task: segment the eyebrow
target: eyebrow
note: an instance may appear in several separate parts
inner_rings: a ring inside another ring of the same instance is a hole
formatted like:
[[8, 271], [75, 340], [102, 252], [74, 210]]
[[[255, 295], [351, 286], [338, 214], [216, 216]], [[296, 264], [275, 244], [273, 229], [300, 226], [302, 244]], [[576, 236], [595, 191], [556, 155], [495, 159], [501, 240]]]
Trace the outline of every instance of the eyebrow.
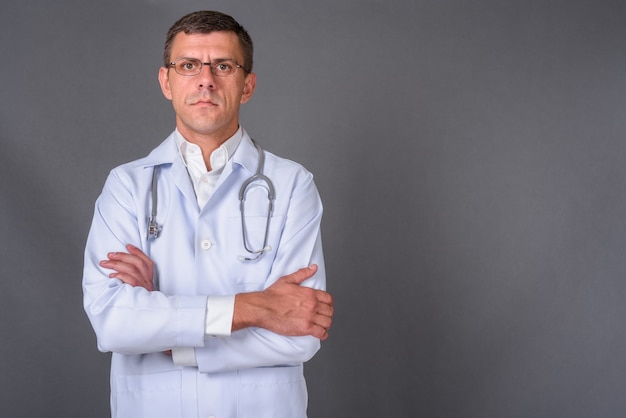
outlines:
[[[229, 61], [238, 62], [236, 59], [232, 58], [216, 58], [209, 62], [214, 63]], [[204, 62], [202, 59], [198, 58], [185, 56], [181, 56], [173, 60], [172, 62], [175, 62], [182, 59], [193, 60], [197, 60], [203, 62]]]

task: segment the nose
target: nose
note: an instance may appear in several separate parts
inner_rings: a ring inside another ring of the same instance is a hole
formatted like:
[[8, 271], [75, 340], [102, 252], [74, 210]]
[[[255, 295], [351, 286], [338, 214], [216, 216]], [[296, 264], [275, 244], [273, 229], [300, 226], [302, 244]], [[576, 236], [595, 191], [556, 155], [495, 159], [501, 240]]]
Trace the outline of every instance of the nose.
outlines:
[[215, 89], [215, 76], [212, 74], [210, 66], [208, 64], [204, 64], [202, 67], [200, 72], [197, 77], [198, 87], [202, 88]]

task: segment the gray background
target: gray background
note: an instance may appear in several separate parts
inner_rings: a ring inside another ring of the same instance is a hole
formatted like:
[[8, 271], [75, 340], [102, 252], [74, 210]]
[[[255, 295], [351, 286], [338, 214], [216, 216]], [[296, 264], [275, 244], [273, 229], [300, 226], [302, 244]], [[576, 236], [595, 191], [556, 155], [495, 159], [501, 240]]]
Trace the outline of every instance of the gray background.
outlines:
[[144, 155], [169, 134], [175, 124], [169, 102], [162, 97], [156, 79], [165, 31], [181, 15], [201, 8], [217, 9], [233, 15], [252, 33], [256, 46], [257, 93], [243, 111], [243, 124], [268, 150], [299, 161], [313, 171], [325, 205], [324, 232], [329, 287], [336, 299], [336, 315], [331, 337], [307, 367], [310, 395], [310, 417], [625, 417], [626, 413], [625, 253], [626, 249], [626, 99], [625, 66], [626, 2], [593, 0], [499, 1], [492, 0], [142, 1], [3, 1], [0, 6], [0, 141], [0, 232], [2, 237], [0, 295], [0, 417], [108, 417], [108, 355], [99, 353], [81, 304], [82, 254], [94, 202], [111, 167]]

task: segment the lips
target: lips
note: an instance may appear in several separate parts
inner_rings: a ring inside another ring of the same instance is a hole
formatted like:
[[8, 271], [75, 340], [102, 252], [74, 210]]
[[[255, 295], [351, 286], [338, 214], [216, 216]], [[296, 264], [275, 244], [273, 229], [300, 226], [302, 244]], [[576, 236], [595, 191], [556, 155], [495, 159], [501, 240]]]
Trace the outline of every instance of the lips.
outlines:
[[206, 105], [217, 106], [217, 104], [213, 103], [214, 102], [203, 100], [201, 100], [191, 104], [194, 105]]
[[197, 94], [187, 97], [185, 100], [186, 104], [192, 105], [196, 105], [198, 104], [203, 105], [218, 106], [218, 104], [213, 100], [209, 97], [205, 97], [204, 95]]
[[187, 101], [188, 104], [193, 105], [204, 105], [217, 106], [217, 104], [210, 100], [206, 100], [202, 99], [204, 100], [195, 100]]

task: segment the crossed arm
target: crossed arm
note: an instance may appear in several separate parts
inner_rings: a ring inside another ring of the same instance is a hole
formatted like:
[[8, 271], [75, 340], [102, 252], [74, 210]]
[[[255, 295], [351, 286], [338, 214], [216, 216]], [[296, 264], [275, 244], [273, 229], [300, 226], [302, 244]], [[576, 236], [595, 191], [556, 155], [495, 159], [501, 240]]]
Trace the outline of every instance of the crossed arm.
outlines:
[[[304, 281], [312, 277], [317, 271], [317, 265], [311, 265], [279, 279], [273, 284], [263, 291], [237, 294], [235, 300], [232, 331], [250, 327], [259, 327], [286, 336], [311, 336], [324, 340], [328, 338], [328, 331], [331, 326], [334, 312], [333, 299], [328, 292], [301, 286]], [[108, 277], [118, 279], [132, 286], [140, 286], [150, 291], [154, 290], [152, 281], [154, 269], [154, 262], [139, 249], [130, 244], [126, 246], [128, 253], [114, 252], [107, 254], [107, 259], [99, 263], [103, 267], [114, 271]]]

